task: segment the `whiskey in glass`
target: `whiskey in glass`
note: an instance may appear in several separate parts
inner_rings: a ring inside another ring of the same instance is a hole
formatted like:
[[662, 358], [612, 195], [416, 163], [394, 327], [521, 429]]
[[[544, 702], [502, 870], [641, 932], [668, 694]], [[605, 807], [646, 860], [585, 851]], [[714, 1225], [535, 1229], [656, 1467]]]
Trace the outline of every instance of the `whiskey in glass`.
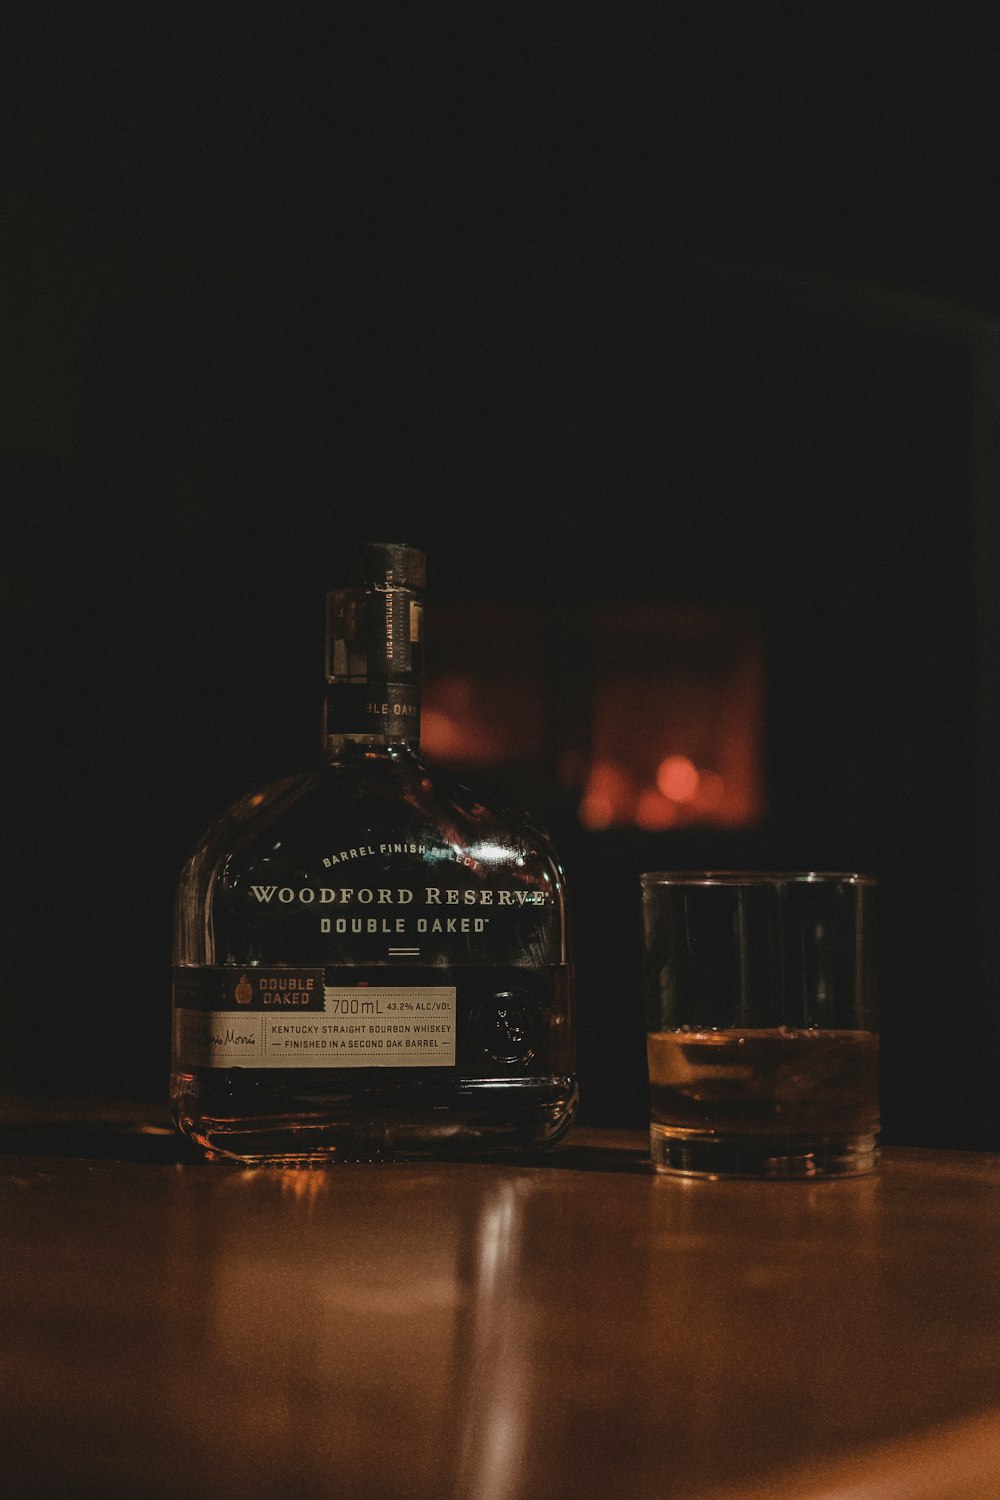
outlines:
[[860, 1174], [876, 1165], [879, 1124], [878, 1054], [871, 957], [871, 878], [852, 874], [785, 873], [655, 873], [642, 876], [651, 1154], [657, 1170], [695, 1175], [838, 1176]]

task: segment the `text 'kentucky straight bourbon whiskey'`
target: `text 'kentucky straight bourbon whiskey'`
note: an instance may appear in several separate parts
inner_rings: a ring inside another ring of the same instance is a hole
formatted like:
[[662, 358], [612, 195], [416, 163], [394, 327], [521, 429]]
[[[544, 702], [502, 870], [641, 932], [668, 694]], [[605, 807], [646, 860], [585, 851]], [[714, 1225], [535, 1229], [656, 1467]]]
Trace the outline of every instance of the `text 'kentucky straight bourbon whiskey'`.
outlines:
[[178, 1127], [210, 1155], [245, 1162], [308, 1163], [542, 1148], [559, 1141], [576, 1115], [572, 981], [563, 872], [545, 835], [528, 820], [425, 766], [418, 751], [425, 570], [424, 553], [401, 543], [370, 543], [357, 549], [351, 584], [327, 595], [327, 696], [323, 755], [315, 768], [242, 798], [209, 829], [181, 871], [175, 910], [172, 1106]]

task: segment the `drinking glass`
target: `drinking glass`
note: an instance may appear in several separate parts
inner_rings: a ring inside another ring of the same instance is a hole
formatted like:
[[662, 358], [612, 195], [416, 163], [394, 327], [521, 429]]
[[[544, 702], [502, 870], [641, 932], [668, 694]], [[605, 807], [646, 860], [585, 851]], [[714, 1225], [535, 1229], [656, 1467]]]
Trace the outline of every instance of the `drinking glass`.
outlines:
[[840, 1177], [872, 1171], [879, 1155], [878, 1034], [875, 987], [873, 908], [875, 878], [858, 873], [703, 871], [641, 874], [651, 1154], [656, 1171], [691, 1176], [801, 1178]]

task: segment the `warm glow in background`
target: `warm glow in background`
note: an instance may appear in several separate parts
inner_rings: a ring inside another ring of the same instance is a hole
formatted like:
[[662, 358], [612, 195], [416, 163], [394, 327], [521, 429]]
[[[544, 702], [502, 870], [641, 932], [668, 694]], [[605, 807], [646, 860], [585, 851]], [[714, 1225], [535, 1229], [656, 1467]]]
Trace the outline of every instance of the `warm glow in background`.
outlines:
[[753, 826], [763, 815], [764, 646], [760, 629], [750, 616], [728, 609], [658, 605], [599, 606], [548, 631], [541, 610], [512, 603], [451, 605], [436, 615], [431, 667], [425, 680], [422, 737], [427, 754], [445, 764], [495, 770], [547, 760], [560, 787], [576, 790], [581, 824], [592, 831], [617, 826], [657, 830], [696, 825], [732, 828]]

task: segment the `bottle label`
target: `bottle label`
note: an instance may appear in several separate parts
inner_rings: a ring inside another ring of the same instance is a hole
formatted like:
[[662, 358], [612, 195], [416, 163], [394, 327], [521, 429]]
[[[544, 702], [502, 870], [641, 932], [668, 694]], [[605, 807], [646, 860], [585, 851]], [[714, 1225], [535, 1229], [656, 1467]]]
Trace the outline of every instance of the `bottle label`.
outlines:
[[326, 984], [323, 968], [206, 967], [174, 970], [174, 1043], [176, 1066], [183, 1068], [269, 1068], [449, 1067], [456, 1063], [456, 990], [454, 986], [339, 986]]
[[420, 708], [420, 685], [413, 683], [369, 683], [333, 682], [326, 686], [326, 734], [377, 734], [388, 738], [415, 741], [419, 738]]
[[215, 926], [225, 952], [272, 963], [286, 957], [340, 966], [370, 963], [477, 964], [531, 960], [533, 966], [559, 960], [562, 955], [561, 911], [551, 890], [535, 874], [528, 880], [519, 877], [512, 851], [486, 842], [475, 847], [476, 856], [499, 857], [509, 863], [491, 865], [460, 848], [461, 864], [453, 848], [439, 843], [378, 841], [376, 837], [346, 849], [331, 847], [308, 868], [305, 860], [288, 858], [282, 848], [240, 870], [233, 860], [215, 893]]

